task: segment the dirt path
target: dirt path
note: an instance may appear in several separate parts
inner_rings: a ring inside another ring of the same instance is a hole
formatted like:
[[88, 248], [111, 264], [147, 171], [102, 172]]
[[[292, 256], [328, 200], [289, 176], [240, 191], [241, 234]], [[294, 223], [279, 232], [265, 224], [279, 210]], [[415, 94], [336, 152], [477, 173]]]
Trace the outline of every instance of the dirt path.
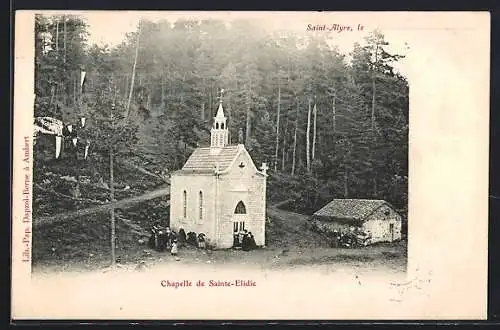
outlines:
[[[69, 217], [75, 217], [93, 214], [111, 210], [111, 208], [127, 208], [137, 203], [161, 197], [169, 197], [170, 192], [170, 188], [168, 187], [148, 192], [138, 196], [123, 199], [115, 202], [75, 211], [65, 212], [51, 216], [39, 217], [33, 220], [33, 227], [36, 228], [46, 224], [61, 221]], [[286, 212], [276, 208], [277, 204], [272, 206], [273, 212], [279, 212], [284, 215]]]
[[[169, 198], [168, 197], [170, 193], [170, 188], [166, 187], [145, 193], [145, 194], [133, 197], [123, 199], [115, 202], [70, 212], [66, 212], [58, 214], [53, 216], [41, 217], [34, 219], [33, 223], [33, 227], [37, 228], [46, 224], [62, 221], [68, 218], [83, 216], [103, 212], [109, 210], [113, 208], [127, 208], [132, 206], [137, 203], [161, 197]], [[169, 203], [168, 199], [166, 203]]]

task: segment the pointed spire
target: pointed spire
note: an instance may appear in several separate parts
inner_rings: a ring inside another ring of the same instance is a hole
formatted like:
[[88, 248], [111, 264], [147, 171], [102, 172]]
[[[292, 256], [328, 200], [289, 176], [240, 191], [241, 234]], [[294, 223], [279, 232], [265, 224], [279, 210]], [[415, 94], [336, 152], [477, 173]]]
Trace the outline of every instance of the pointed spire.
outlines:
[[222, 104], [223, 102], [223, 97], [224, 89], [221, 89], [219, 92], [219, 97], [218, 95], [219, 103], [218, 109], [217, 111], [216, 118], [224, 118], [224, 112]]
[[229, 133], [227, 125], [227, 119], [224, 114], [224, 110], [222, 104], [222, 96], [224, 89], [219, 90], [219, 105], [216, 116], [214, 118], [214, 123], [212, 127], [211, 134], [211, 148], [219, 149], [225, 147], [229, 143], [228, 136]]
[[217, 111], [216, 118], [222, 118], [226, 117], [224, 115], [223, 106], [222, 108], [222, 103], [219, 103], [219, 106]]

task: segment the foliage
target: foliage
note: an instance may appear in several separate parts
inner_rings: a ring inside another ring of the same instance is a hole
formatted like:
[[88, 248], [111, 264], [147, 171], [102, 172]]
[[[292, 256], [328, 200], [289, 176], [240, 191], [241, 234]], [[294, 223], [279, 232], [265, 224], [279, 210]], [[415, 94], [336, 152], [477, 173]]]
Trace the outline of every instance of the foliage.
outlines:
[[[408, 146], [408, 82], [392, 65], [403, 57], [387, 51], [388, 42], [380, 31], [374, 31], [363, 43], [355, 44], [351, 54], [341, 54], [327, 36], [268, 32], [250, 22], [238, 21], [228, 24], [216, 20], [159, 22], [142, 21], [135, 32], [128, 35], [121, 44], [113, 48], [90, 46], [85, 43], [86, 23], [77, 17], [68, 17], [65, 28], [53, 17], [37, 16], [36, 89], [37, 100], [36, 115], [52, 115], [67, 122], [74, 121], [82, 113], [89, 116], [89, 139], [93, 141], [91, 153], [93, 166], [103, 177], [108, 169], [106, 154], [112, 148], [120, 157], [144, 163], [145, 159], [159, 168], [179, 169], [195, 147], [208, 144], [211, 121], [217, 109], [219, 88], [225, 88], [224, 106], [229, 125], [231, 142], [236, 144], [239, 128], [245, 131], [245, 144], [258, 166], [263, 162], [277, 165], [278, 172], [269, 172], [279, 178], [269, 185], [269, 196], [278, 196], [286, 192], [302, 210], [309, 212], [319, 208], [329, 199], [336, 197], [385, 199], [401, 209], [407, 206]], [[308, 104], [310, 100], [317, 108], [317, 127], [315, 153], [310, 172], [306, 165], [306, 134]], [[132, 69], [137, 41], [139, 41], [138, 56], [130, 119], [123, 119], [125, 105], [130, 91]], [[81, 103], [78, 98], [76, 78], [81, 65], [85, 67], [87, 77]], [[275, 159], [277, 112], [278, 101], [280, 105], [278, 155]], [[59, 29], [58, 36], [61, 45], [66, 42], [66, 50], [56, 49], [54, 29]], [[109, 120], [111, 103], [115, 103], [114, 127]], [[49, 33], [48, 46], [41, 42], [43, 33]]]

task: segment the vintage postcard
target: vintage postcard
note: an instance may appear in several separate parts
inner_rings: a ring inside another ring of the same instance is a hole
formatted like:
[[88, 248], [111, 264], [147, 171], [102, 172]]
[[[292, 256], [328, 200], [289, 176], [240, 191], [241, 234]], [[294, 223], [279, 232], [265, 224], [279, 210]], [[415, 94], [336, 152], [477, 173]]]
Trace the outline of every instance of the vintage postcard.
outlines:
[[14, 124], [12, 206], [12, 319], [67, 319], [248, 320], [485, 319], [487, 310], [488, 165], [490, 34], [490, 18], [487, 12], [339, 12], [17, 11], [15, 17]]

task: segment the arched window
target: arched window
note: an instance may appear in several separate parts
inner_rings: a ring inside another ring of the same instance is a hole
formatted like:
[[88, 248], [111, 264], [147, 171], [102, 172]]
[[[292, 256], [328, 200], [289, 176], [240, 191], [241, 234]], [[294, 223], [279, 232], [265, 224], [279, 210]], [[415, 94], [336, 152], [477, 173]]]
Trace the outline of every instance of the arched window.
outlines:
[[183, 194], [183, 217], [186, 218], [187, 216], [187, 193], [184, 189]]
[[224, 129], [224, 123], [221, 123], [221, 129]]
[[203, 194], [201, 190], [199, 193], [199, 217], [200, 223], [202, 222], [203, 218]]
[[219, 123], [216, 123], [216, 129], [219, 129]]
[[243, 202], [241, 201], [240, 200], [236, 206], [235, 211], [234, 213], [237, 214], [246, 214], [246, 208]]

